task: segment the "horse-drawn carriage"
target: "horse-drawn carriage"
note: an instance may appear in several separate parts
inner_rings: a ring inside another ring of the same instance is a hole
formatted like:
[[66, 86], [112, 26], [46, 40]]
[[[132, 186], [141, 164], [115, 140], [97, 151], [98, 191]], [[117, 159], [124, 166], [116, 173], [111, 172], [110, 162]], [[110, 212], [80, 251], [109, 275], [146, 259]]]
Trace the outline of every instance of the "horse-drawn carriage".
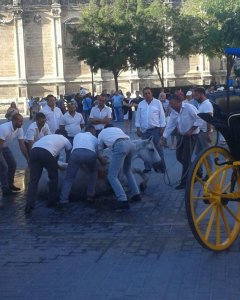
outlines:
[[[190, 168], [186, 187], [185, 198], [186, 210], [189, 223], [194, 236], [202, 246], [210, 250], [217, 251], [221, 251], [230, 247], [237, 237], [240, 229], [240, 97], [235, 97], [231, 104], [229, 93], [229, 85], [227, 88], [227, 97], [226, 102], [222, 101], [223, 105], [222, 109], [217, 106], [215, 108], [213, 117], [208, 114], [199, 114], [201, 118], [214, 126], [224, 137], [227, 143], [227, 148], [216, 146], [209, 148], [198, 155]], [[240, 49], [232, 48], [228, 48], [224, 50], [228, 60], [235, 56], [240, 57]], [[230, 71], [228, 71], [227, 82], [229, 82]]]

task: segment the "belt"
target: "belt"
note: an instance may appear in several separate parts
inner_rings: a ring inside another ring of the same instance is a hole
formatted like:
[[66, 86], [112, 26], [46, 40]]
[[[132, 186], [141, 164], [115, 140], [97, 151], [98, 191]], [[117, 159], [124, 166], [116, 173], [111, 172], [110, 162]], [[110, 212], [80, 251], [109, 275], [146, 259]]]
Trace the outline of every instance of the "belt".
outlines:
[[126, 140], [130, 140], [127, 138], [121, 138], [117, 139], [113, 144], [112, 147], [114, 147], [114, 145], [120, 142]]

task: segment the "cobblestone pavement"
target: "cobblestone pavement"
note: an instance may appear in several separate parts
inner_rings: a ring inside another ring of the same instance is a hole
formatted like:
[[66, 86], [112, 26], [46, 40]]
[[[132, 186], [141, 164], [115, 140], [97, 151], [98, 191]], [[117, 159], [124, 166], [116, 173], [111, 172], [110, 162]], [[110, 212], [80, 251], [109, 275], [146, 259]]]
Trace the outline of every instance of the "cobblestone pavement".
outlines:
[[[219, 299], [240, 299], [239, 282], [240, 278], [239, 249], [239, 238], [234, 244], [229, 251], [217, 254], [202, 249], [194, 239], [187, 224], [184, 205], [184, 191], [175, 191], [173, 187], [165, 184], [163, 176], [155, 173], [151, 173], [148, 187], [143, 195], [141, 203], [132, 204], [129, 212], [112, 212], [109, 207], [113, 200], [111, 196], [98, 199], [97, 205], [89, 206], [81, 202], [71, 203], [69, 208], [65, 213], [45, 208], [45, 203], [41, 198], [31, 218], [26, 219], [23, 212], [24, 208], [24, 194], [20, 193], [15, 197], [3, 199], [4, 208], [0, 210], [0, 299], [36, 299], [117, 300], [200, 299]], [[166, 149], [165, 154], [170, 177], [172, 182], [176, 182], [179, 177], [179, 165], [176, 161], [174, 151]], [[23, 187], [23, 172], [24, 162], [19, 154], [19, 168], [15, 184]]]

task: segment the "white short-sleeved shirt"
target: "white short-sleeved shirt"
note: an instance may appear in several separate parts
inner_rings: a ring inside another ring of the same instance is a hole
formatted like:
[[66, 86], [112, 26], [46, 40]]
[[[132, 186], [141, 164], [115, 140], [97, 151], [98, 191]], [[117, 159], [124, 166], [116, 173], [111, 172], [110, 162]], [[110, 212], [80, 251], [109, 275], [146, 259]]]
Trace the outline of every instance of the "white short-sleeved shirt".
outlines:
[[114, 127], [109, 127], [104, 129], [99, 133], [98, 138], [98, 146], [99, 150], [103, 150], [105, 144], [108, 147], [112, 147], [113, 145], [116, 141], [117, 140], [121, 138], [126, 139], [130, 139], [130, 137], [123, 132], [120, 128]]
[[[98, 106], [93, 107], [91, 110], [90, 114], [89, 119], [93, 118], [104, 119], [105, 117], [110, 118], [112, 118], [111, 111], [111, 109], [107, 106], [105, 105], [103, 109], [101, 111]], [[96, 130], [102, 130], [104, 128], [104, 124], [93, 124]]]
[[136, 127], [141, 129], [142, 132], [144, 132], [148, 129], [156, 127], [165, 127], [166, 124], [165, 115], [161, 101], [157, 100], [158, 99], [153, 98], [151, 102], [149, 103], [145, 100], [143, 100], [139, 103], [136, 115], [135, 125]]
[[4, 141], [5, 141], [4, 146], [7, 147], [10, 142], [15, 138], [19, 139], [20, 140], [24, 138], [23, 128], [17, 128], [15, 131], [12, 124], [12, 121], [8, 122], [7, 122], [0, 125], [0, 139]]
[[76, 112], [75, 112], [74, 116], [73, 116], [67, 112], [62, 116], [60, 123], [60, 125], [64, 125], [69, 137], [73, 137], [77, 134], [81, 132], [81, 129], [80, 124], [85, 124], [83, 117], [80, 113]]
[[51, 132], [46, 122], [43, 127], [42, 127], [40, 131], [39, 130], [38, 126], [37, 126], [36, 122], [33, 122], [28, 128], [26, 132], [25, 137], [24, 136], [25, 141], [33, 141], [35, 142], [41, 138], [46, 135], [50, 135], [51, 133]]
[[163, 133], [163, 138], [168, 138], [175, 128], [177, 128], [180, 134], [183, 135], [190, 129], [194, 126], [198, 127], [194, 130], [193, 134], [198, 134], [199, 132], [199, 128], [198, 128], [201, 124], [201, 120], [197, 113], [199, 113], [195, 106], [191, 105], [192, 104], [182, 102], [182, 106], [180, 112], [178, 112], [173, 109], [172, 108], [171, 113], [165, 129]]
[[47, 135], [43, 137], [34, 143], [32, 149], [35, 148], [42, 148], [47, 150], [55, 157], [59, 154], [62, 149], [71, 150], [72, 148], [72, 146], [68, 139], [61, 135], [57, 134], [50, 134], [52, 135]]
[[[213, 115], [213, 107], [210, 101], [208, 100], [210, 99], [207, 99], [205, 100], [201, 103], [199, 104], [198, 109], [199, 113], [211, 113], [209, 114]], [[200, 130], [204, 132], [207, 132], [207, 122], [201, 119], [201, 125], [199, 127]]]
[[73, 147], [72, 151], [76, 149], [82, 148], [90, 150], [94, 152], [98, 151], [97, 150], [98, 145], [98, 141], [96, 137], [94, 136], [89, 132], [85, 132], [83, 133], [79, 133], [76, 135], [75, 136], [73, 142]]
[[54, 134], [55, 133], [58, 128], [59, 130], [60, 123], [62, 116], [63, 115], [61, 111], [58, 107], [54, 107], [54, 110], [53, 110], [47, 105], [41, 109], [40, 112], [44, 113], [44, 114], [46, 117], [46, 123], [47, 123], [52, 134]]

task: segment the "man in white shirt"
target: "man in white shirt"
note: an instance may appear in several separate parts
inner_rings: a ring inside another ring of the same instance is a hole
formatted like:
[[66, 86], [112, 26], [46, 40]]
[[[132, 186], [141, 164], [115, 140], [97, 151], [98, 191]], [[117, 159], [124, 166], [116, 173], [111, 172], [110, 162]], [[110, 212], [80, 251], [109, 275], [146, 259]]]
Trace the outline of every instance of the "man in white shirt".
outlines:
[[[205, 121], [201, 119], [201, 124], [199, 127], [200, 131], [198, 135], [196, 149], [196, 154], [200, 153], [201, 151], [210, 147], [211, 145], [211, 139], [210, 135], [212, 129], [210, 124]], [[212, 117], [213, 113], [213, 106], [211, 102], [206, 97], [205, 90], [203, 87], [199, 87], [195, 89], [194, 94], [195, 92], [195, 97], [199, 104], [198, 109], [199, 113], [206, 113], [211, 115]], [[212, 164], [211, 160], [212, 159], [208, 158], [209, 167], [211, 168]], [[199, 171], [200, 173], [197, 175], [201, 176], [201, 167]]]
[[37, 189], [38, 184], [44, 167], [47, 170], [49, 179], [49, 192], [47, 206], [48, 208], [56, 206], [57, 202], [58, 180], [58, 171], [59, 167], [57, 161], [57, 157], [62, 149], [71, 150], [72, 146], [68, 139], [62, 135], [60, 130], [57, 131], [58, 134], [47, 135], [43, 137], [33, 144], [32, 151], [31, 149], [30, 156], [29, 166], [30, 170], [30, 179], [28, 184], [28, 188], [26, 198], [26, 202], [25, 213], [29, 215], [34, 208], [35, 202], [35, 197]]
[[131, 170], [131, 165], [132, 159], [135, 153], [136, 149], [135, 145], [130, 140], [129, 136], [124, 133], [120, 128], [114, 127], [110, 125], [107, 125], [107, 128], [103, 129], [98, 136], [99, 150], [103, 150], [104, 146], [112, 148], [112, 157], [109, 166], [107, 178], [114, 192], [117, 199], [116, 203], [113, 207], [113, 209], [129, 209], [129, 205], [128, 203], [126, 194], [118, 178], [121, 168], [123, 172], [127, 179], [127, 183], [129, 187], [131, 198], [134, 201], [141, 201], [140, 194], [134, 175]]
[[59, 108], [55, 106], [55, 97], [52, 95], [48, 95], [46, 98], [47, 102], [47, 105], [43, 107], [40, 111], [41, 112], [46, 116], [46, 122], [48, 125], [52, 134], [54, 134], [55, 133], [58, 128], [59, 130], [60, 122], [62, 117], [62, 113], [60, 109]]
[[198, 110], [192, 105], [188, 103], [183, 102], [179, 95], [172, 95], [170, 101], [170, 105], [173, 110], [170, 115], [169, 120], [163, 134], [163, 138], [168, 138], [175, 128], [177, 128], [179, 133], [177, 137], [177, 146], [176, 155], [177, 159], [182, 165], [182, 173], [181, 180], [180, 184], [175, 189], [184, 189], [185, 187], [188, 170], [191, 163], [191, 158], [199, 131], [199, 127], [201, 124], [201, 120], [198, 116]]
[[104, 127], [106, 125], [110, 123], [112, 119], [111, 113], [111, 109], [107, 106], [105, 104], [105, 97], [104, 95], [100, 95], [98, 101], [98, 105], [93, 107], [91, 110], [90, 115], [88, 120], [89, 124], [91, 124], [95, 127], [96, 133], [97, 136]]
[[73, 144], [72, 152], [69, 161], [64, 180], [62, 185], [60, 197], [60, 206], [63, 206], [68, 203], [68, 200], [72, 185], [78, 171], [81, 166], [85, 166], [89, 173], [88, 185], [87, 190], [87, 201], [93, 201], [95, 194], [95, 188], [97, 176], [97, 155], [98, 141], [96, 137], [96, 133], [95, 129], [92, 125], [88, 125], [86, 128], [84, 133], [79, 133], [74, 137]]
[[25, 144], [28, 150], [28, 154], [32, 148], [32, 146], [34, 143], [35, 142], [41, 138], [46, 135], [50, 135], [51, 133], [51, 132], [46, 122], [46, 118], [44, 114], [42, 113], [37, 113], [36, 116], [36, 121], [31, 124], [30, 125], [27, 130], [24, 138], [25, 140]]
[[[146, 98], [139, 103], [136, 115], [135, 125], [137, 129], [137, 135], [143, 139], [147, 139], [152, 136], [153, 138], [153, 142], [155, 146], [158, 151], [161, 158], [164, 162], [164, 157], [162, 148], [160, 144], [160, 139], [162, 135], [165, 124], [166, 126], [165, 115], [161, 102], [153, 97], [152, 91], [149, 87], [143, 88], [143, 95]], [[151, 171], [151, 167], [147, 164], [145, 164], [145, 168], [144, 173]]]
[[18, 113], [13, 116], [12, 121], [4, 123], [0, 125], [0, 180], [2, 188], [2, 192], [3, 196], [8, 196], [21, 189], [15, 186], [14, 185], [14, 178], [17, 164], [15, 159], [11, 151], [8, 146], [14, 138], [18, 139], [20, 149], [22, 153], [28, 162], [29, 157], [28, 156], [27, 150], [24, 143], [24, 136], [22, 127], [23, 121], [23, 117]]
[[[83, 118], [82, 114], [77, 112], [76, 110], [77, 108], [74, 102], [70, 101], [67, 105], [68, 110], [62, 117], [60, 123], [60, 129], [65, 129], [67, 133], [67, 137], [69, 140], [71, 144], [73, 144], [73, 140], [75, 135], [79, 133], [80, 133], [83, 128], [85, 123]], [[68, 162], [70, 156], [70, 152], [66, 152], [66, 162]]]

